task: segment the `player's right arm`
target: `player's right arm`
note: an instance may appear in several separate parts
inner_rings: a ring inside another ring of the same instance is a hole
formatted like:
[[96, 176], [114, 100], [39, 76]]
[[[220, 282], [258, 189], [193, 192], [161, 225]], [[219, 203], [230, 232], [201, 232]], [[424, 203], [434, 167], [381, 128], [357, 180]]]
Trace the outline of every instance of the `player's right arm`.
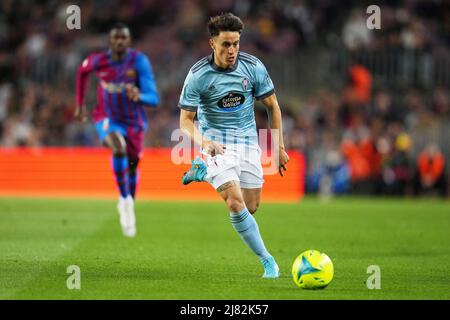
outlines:
[[79, 66], [77, 71], [76, 88], [76, 105], [74, 113], [75, 120], [76, 119], [83, 122], [87, 120], [87, 110], [84, 102], [85, 98], [87, 85], [88, 83], [89, 75], [94, 69], [94, 55], [89, 55], [86, 59], [85, 58]]
[[200, 146], [209, 154], [213, 156], [217, 154], [223, 154], [225, 147], [213, 141], [204, 138], [195, 125], [194, 122], [198, 107], [200, 103], [200, 94], [197, 86], [196, 79], [191, 70], [185, 80], [185, 81], [179, 102], [179, 108], [181, 109], [180, 116], [180, 129], [189, 136], [192, 141]]
[[201, 146], [202, 146], [203, 141], [203, 137], [202, 136], [196, 127], [194, 123], [195, 115], [196, 115], [196, 111], [190, 111], [185, 109], [181, 109], [180, 116], [180, 129], [186, 134], [190, 137], [193, 142]]
[[214, 156], [218, 154], [223, 154], [225, 147], [213, 141], [205, 139], [203, 137], [195, 125], [194, 122], [196, 111], [189, 111], [185, 109], [181, 109], [180, 116], [180, 129], [191, 138], [192, 141], [200, 146], [209, 154]]

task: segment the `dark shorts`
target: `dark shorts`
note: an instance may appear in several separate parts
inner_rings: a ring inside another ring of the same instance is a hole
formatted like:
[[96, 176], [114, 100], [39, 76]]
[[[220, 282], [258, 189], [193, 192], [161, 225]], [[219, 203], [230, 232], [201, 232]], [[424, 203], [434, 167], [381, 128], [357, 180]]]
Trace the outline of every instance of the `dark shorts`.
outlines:
[[141, 158], [144, 145], [144, 136], [145, 132], [143, 130], [137, 129], [133, 126], [128, 126], [122, 123], [116, 122], [106, 118], [95, 123], [95, 127], [99, 136], [101, 141], [103, 142], [108, 134], [112, 132], [118, 132], [125, 138], [127, 147], [127, 154], [129, 159], [133, 159], [137, 160]]

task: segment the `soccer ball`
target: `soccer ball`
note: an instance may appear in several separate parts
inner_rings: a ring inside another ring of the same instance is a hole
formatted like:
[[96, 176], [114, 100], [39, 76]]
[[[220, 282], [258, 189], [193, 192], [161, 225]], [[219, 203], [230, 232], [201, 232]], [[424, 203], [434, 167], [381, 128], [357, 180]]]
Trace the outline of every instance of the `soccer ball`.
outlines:
[[334, 271], [333, 263], [327, 255], [316, 250], [307, 250], [298, 256], [295, 260], [292, 267], [292, 274], [294, 282], [301, 288], [306, 289], [323, 289], [330, 283], [333, 277]]

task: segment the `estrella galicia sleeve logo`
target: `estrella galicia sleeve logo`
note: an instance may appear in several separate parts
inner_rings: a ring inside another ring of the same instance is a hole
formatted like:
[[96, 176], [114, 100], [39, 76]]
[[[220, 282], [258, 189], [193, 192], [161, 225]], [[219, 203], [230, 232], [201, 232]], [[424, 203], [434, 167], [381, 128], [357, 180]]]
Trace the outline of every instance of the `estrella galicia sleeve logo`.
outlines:
[[245, 98], [242, 94], [233, 92], [229, 92], [226, 96], [220, 99], [217, 104], [218, 104], [219, 108], [220, 108], [227, 112], [229, 111], [233, 111], [235, 110], [245, 102]]

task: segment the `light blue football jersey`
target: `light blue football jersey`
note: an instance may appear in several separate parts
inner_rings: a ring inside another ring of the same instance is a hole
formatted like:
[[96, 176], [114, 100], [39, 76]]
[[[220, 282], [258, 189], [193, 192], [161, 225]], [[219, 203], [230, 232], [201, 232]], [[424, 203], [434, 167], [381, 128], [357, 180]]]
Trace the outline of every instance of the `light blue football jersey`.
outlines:
[[209, 139], [223, 143], [254, 144], [258, 143], [257, 133], [254, 112], [254, 98], [259, 100], [274, 94], [274, 85], [264, 65], [258, 58], [243, 52], [239, 52], [237, 60], [234, 66], [228, 69], [223, 69], [214, 64], [213, 54], [202, 59], [192, 66], [186, 78], [179, 102], [179, 107], [189, 111], [197, 111], [200, 133]]

